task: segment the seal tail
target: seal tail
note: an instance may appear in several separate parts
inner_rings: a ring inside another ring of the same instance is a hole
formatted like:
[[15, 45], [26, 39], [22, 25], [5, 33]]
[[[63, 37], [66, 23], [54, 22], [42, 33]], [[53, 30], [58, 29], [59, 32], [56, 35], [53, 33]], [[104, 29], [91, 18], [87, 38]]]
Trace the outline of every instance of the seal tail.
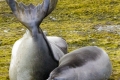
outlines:
[[6, 1], [10, 7], [13, 13], [20, 22], [27, 27], [32, 25], [32, 26], [35, 25], [39, 26], [43, 19], [53, 11], [56, 5], [58, 0], [44, 0], [43, 3], [38, 5], [39, 6], [35, 6], [32, 4], [27, 5], [29, 6], [22, 4], [24, 3], [17, 3], [16, 1], [12, 0], [6, 0]]

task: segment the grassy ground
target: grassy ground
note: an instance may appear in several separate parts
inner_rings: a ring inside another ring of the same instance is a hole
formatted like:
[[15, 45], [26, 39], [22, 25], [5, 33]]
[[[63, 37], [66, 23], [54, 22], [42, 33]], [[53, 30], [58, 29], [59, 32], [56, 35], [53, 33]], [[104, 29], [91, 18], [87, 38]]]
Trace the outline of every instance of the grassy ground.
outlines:
[[[120, 0], [73, 0], [59, 0], [56, 8], [48, 17], [44, 19], [43, 23], [41, 24], [41, 28], [49, 33], [47, 34], [53, 36], [60, 36], [67, 40], [68, 46], [68, 50], [71, 51], [78, 48], [83, 46], [94, 45], [98, 46], [104, 49], [108, 54], [112, 63], [113, 69], [112, 75], [109, 80], [120, 80], [120, 38], [119, 29], [118, 29], [115, 31], [108, 31], [104, 30], [98, 31], [99, 27], [99, 26], [108, 25], [119, 25], [120, 23]], [[11, 12], [7, 4], [3, 1], [1, 2], [0, 3], [0, 80], [9, 80], [8, 75], [8, 70], [10, 62], [10, 58], [11, 54], [12, 46], [17, 39], [21, 38], [25, 31], [25, 27], [18, 22]], [[39, 0], [19, 0], [17, 1], [22, 1], [26, 3], [27, 4], [32, 3], [36, 4], [39, 3]]]

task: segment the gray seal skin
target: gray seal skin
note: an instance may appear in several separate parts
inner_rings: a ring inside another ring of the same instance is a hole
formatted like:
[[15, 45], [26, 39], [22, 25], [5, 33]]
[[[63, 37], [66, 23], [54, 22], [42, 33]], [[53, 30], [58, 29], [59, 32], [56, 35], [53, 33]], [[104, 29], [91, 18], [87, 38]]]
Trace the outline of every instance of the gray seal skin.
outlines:
[[88, 47], [83, 47], [74, 51], [71, 52], [65, 55], [61, 58], [59, 62], [59, 66], [53, 70], [50, 74], [49, 78], [46, 80], [107, 80], [110, 76], [112, 72], [112, 68], [111, 63], [109, 59], [108, 55], [105, 51], [98, 47], [94, 46], [86, 46]]
[[[27, 6], [22, 3], [17, 3], [16, 1], [12, 0], [6, 0], [16, 18], [27, 28], [26, 32], [23, 36], [22, 38], [15, 42], [15, 43], [12, 50], [12, 54], [10, 66], [9, 71], [9, 76], [10, 80], [46, 80], [48, 77], [51, 71], [57, 67], [58, 65], [58, 61], [64, 54], [68, 50], [64, 50], [66, 45], [64, 40], [59, 37], [51, 37], [53, 38], [48, 37], [44, 34], [42, 30], [39, 26], [45, 17], [50, 14], [55, 7], [57, 3], [57, 0], [44, 0], [43, 3], [38, 5], [39, 6], [33, 6], [35, 5], [31, 4]], [[61, 41], [60, 42], [60, 43], [57, 42]], [[54, 40], [51, 40], [52, 39]]]

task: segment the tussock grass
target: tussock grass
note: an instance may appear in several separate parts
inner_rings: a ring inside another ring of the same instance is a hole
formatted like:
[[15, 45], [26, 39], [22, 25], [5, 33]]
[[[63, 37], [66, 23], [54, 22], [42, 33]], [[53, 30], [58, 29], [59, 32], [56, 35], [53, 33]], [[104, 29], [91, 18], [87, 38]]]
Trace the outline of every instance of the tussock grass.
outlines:
[[[83, 46], [87, 46], [92, 45], [98, 46], [104, 49], [108, 54], [112, 63], [113, 67], [113, 71], [112, 75], [109, 80], [119, 80], [120, 78], [120, 35], [115, 32], [99, 31], [97, 31], [96, 26], [101, 25], [119, 25], [120, 23], [120, 0], [73, 0], [59, 0], [56, 8], [49, 16], [45, 18], [41, 25], [41, 28], [46, 31], [47, 31], [48, 34], [46, 35], [54, 36], [58, 36], [62, 37], [67, 41], [68, 45], [68, 50], [69, 52], [75, 49], [79, 48]], [[8, 72], [10, 61], [11, 52], [12, 46], [16, 40], [17, 40], [22, 37], [22, 36], [24, 33], [26, 28], [18, 22], [11, 12], [7, 4], [3, 1], [1, 2], [0, 3], [0, 80], [9, 80], [8, 76]], [[36, 5], [43, 1], [35, 0], [18, 0], [19, 2], [21, 1], [27, 4], [32, 3]]]

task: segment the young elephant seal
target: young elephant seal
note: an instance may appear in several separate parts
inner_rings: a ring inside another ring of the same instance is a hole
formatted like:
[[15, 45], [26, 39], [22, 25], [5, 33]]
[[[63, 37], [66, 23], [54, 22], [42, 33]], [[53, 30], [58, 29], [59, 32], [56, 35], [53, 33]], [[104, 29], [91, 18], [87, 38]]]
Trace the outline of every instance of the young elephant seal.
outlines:
[[62, 57], [59, 62], [59, 66], [53, 70], [50, 74], [49, 78], [46, 80], [107, 80], [110, 76], [112, 72], [112, 68], [111, 63], [109, 59], [108, 55], [105, 51], [98, 47], [94, 46], [86, 46], [88, 47], [83, 47], [69, 53]]

